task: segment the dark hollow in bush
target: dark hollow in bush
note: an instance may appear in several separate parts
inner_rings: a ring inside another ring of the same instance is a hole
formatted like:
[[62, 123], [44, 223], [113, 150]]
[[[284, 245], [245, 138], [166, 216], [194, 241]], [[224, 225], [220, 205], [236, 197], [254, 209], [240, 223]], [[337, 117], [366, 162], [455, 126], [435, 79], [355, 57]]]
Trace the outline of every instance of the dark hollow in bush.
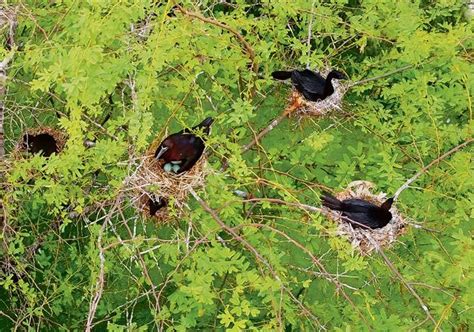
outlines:
[[36, 153], [40, 153], [46, 157], [48, 157], [54, 153], [58, 153], [59, 151], [56, 140], [53, 136], [47, 133], [41, 133], [43, 134], [34, 135], [28, 134], [24, 134], [22, 144], [22, 148], [29, 153], [35, 154]]

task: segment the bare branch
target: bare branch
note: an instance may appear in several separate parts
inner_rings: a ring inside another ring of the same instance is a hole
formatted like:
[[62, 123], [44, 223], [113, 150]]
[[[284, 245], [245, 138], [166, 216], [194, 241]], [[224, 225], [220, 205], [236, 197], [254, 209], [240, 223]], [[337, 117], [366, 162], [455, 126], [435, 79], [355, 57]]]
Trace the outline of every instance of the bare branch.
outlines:
[[121, 199], [121, 195], [119, 195], [115, 201], [114, 205], [107, 214], [106, 219], [103, 224], [99, 233], [97, 241], [97, 245], [99, 250], [99, 259], [100, 263], [99, 268], [99, 275], [98, 275], [95, 287], [95, 293], [93, 297], [90, 302], [85, 331], [90, 332], [93, 327], [93, 319], [94, 319], [98, 304], [101, 298], [103, 292], [105, 281], [105, 253], [106, 249], [102, 245], [102, 237], [104, 233], [109, 222], [114, 214], [115, 210], [119, 207]]
[[313, 11], [314, 9], [315, 4], [315, 0], [313, 0], [312, 3], [310, 20], [308, 28], [308, 35], [306, 45], [307, 43], [307, 57], [308, 57], [306, 66], [309, 70], [310, 68], [310, 64], [311, 46], [312, 32], [312, 28], [314, 17]]
[[436, 164], [437, 164], [452, 154], [456, 152], [465, 147], [474, 141], [474, 138], [469, 138], [464, 142], [453, 148], [439, 157], [434, 160], [424, 167], [412, 177], [405, 182], [396, 192], [394, 195], [394, 200], [397, 200], [402, 191], [406, 189], [423, 174], [430, 168]]
[[410, 64], [397, 69], [378, 76], [373, 77], [365, 79], [353, 83], [349, 86], [352, 87], [358, 85], [360, 85], [373, 81], [385, 78], [400, 72], [413, 68], [415, 66], [412, 64]]
[[105, 282], [105, 258], [104, 249], [102, 246], [102, 236], [105, 230], [107, 224], [108, 223], [104, 222], [101, 229], [97, 240], [97, 244], [99, 251], [99, 261], [100, 259], [99, 274], [96, 283], [94, 296], [91, 300], [90, 304], [89, 309], [85, 331], [90, 332], [93, 326], [93, 321], [97, 308], [97, 307], [102, 295]]
[[280, 122], [294, 111], [299, 107], [299, 105], [298, 101], [296, 101], [286, 108], [281, 115], [280, 115], [275, 119], [266, 127], [259, 132], [251, 142], [246, 145], [242, 148], [242, 153], [246, 152], [256, 144], [257, 144], [259, 140], [280, 124]]

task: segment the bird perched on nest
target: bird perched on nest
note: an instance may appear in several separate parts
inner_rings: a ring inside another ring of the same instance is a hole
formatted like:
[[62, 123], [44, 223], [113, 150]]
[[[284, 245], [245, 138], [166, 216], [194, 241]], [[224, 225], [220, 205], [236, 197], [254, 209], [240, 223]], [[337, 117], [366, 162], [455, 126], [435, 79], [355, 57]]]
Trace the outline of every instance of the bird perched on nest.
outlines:
[[23, 147], [27, 152], [35, 154], [36, 153], [42, 153], [45, 157], [49, 157], [53, 153], [58, 153], [58, 149], [55, 138], [50, 135], [46, 133], [36, 135], [28, 134], [24, 134], [22, 143]]
[[313, 102], [323, 100], [334, 93], [334, 88], [332, 84], [332, 79], [348, 79], [341, 71], [333, 70], [329, 73], [325, 79], [318, 73], [315, 72], [308, 69], [301, 70], [283, 71], [275, 71], [271, 74], [275, 79], [284, 80], [291, 78], [292, 83], [296, 89], [298, 91], [308, 100]]
[[364, 225], [367, 227], [372, 229], [381, 228], [387, 225], [393, 217], [390, 211], [393, 201], [393, 197], [388, 199], [379, 206], [376, 205], [365, 200], [352, 198], [341, 201], [328, 193], [324, 193], [321, 197], [322, 205], [332, 210], [342, 211], [342, 215], [350, 219], [349, 222], [353, 221], [357, 222], [355, 223], [350, 223], [355, 227], [363, 227], [363, 226], [356, 224], [357, 223]]
[[214, 120], [210, 117], [208, 117], [199, 124], [190, 130], [184, 129], [167, 137], [159, 146], [154, 155], [155, 159], [164, 161], [163, 169], [167, 172], [173, 172], [179, 174], [192, 168], [199, 159], [204, 151], [205, 145], [204, 140], [200, 137], [193, 133], [197, 131], [202, 131], [204, 135], [209, 135], [210, 131], [210, 127]]

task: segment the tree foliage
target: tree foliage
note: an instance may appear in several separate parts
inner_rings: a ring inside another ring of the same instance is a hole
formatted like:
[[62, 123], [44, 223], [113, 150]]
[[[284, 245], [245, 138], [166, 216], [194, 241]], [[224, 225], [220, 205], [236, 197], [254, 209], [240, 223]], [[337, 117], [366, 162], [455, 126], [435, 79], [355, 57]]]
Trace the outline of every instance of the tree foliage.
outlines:
[[[436, 164], [401, 195], [396, 207], [421, 227], [411, 226], [392, 248], [364, 257], [345, 239], [336, 235], [336, 226], [320, 214], [299, 208], [301, 204], [320, 206], [319, 195], [323, 189], [343, 190], [351, 181], [363, 179], [377, 184], [376, 190], [392, 194], [411, 176], [448, 150], [473, 136], [472, 23], [464, 16], [464, 1], [295, 0], [255, 1], [123, 1], [24, 1], [10, 3], [18, 12], [14, 51], [2, 48], [2, 58], [13, 52], [5, 101], [5, 147], [10, 156], [2, 184], [4, 212], [1, 237], [0, 326], [7, 328], [58, 330], [93, 328], [112, 330], [304, 330], [467, 330], [474, 322], [474, 274], [472, 147], [468, 146]], [[137, 213], [128, 197], [127, 178], [154, 138], [197, 123], [208, 115], [216, 118], [208, 145], [210, 173], [205, 188], [190, 196], [186, 214], [161, 225]], [[343, 109], [326, 118], [285, 119], [244, 154], [241, 147], [253, 140], [257, 132], [284, 111], [290, 88], [269, 79], [272, 70], [307, 67], [319, 69], [329, 67], [344, 70], [355, 84], [346, 94]], [[15, 144], [26, 128], [46, 125], [62, 129], [68, 137], [64, 151], [50, 157], [14, 158]], [[247, 201], [233, 194], [237, 189], [256, 199]]]

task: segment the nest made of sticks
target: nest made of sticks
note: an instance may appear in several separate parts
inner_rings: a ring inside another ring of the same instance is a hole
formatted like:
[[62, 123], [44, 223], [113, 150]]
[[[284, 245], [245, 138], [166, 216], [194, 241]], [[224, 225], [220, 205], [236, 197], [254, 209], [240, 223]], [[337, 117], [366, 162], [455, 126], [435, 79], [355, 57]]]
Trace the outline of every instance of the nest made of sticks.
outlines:
[[[293, 113], [293, 114], [301, 118], [309, 116], [314, 117], [320, 117], [325, 116], [334, 111], [342, 111], [344, 96], [350, 86], [348, 82], [335, 79], [331, 81], [334, 88], [334, 92], [323, 100], [317, 101], [315, 102], [306, 100], [303, 95], [294, 88], [289, 98], [290, 105], [298, 105]], [[319, 73], [325, 78], [329, 73], [331, 69], [327, 68]]]
[[[404, 233], [407, 223], [406, 219], [397, 209], [393, 204], [390, 210], [392, 214], [392, 219], [385, 227], [376, 229], [370, 229], [359, 227], [353, 227], [350, 222], [343, 219], [340, 212], [330, 210], [324, 206], [323, 208], [329, 218], [337, 223], [337, 229], [336, 234], [347, 238], [351, 243], [353, 247], [359, 250], [361, 254], [365, 255], [369, 254], [378, 247], [387, 247], [394, 243], [400, 235]], [[346, 189], [335, 196], [340, 200], [355, 198], [363, 199], [380, 206], [387, 198], [386, 194], [382, 192], [376, 195], [371, 192], [375, 185], [370, 182], [366, 181], [354, 181], [348, 185]]]
[[64, 149], [67, 138], [67, 135], [63, 132], [57, 129], [45, 126], [40, 126], [42, 127], [29, 128], [23, 132], [14, 149], [12, 152], [12, 156], [16, 159], [22, 158], [27, 154], [41, 153], [48, 158], [53, 153], [59, 154]]
[[[129, 176], [127, 185], [130, 189], [130, 197], [135, 207], [145, 217], [153, 217], [160, 222], [165, 223], [169, 221], [172, 216], [178, 217], [182, 215], [187, 205], [187, 198], [191, 189], [195, 189], [204, 186], [206, 176], [208, 172], [206, 155], [204, 151], [201, 157], [191, 169], [180, 174], [164, 171], [162, 161], [158, 161], [154, 158], [154, 154], [162, 139], [153, 142], [133, 174]], [[156, 201], [159, 199], [164, 201], [166, 205], [158, 210], [153, 216], [150, 213], [149, 199]]]

